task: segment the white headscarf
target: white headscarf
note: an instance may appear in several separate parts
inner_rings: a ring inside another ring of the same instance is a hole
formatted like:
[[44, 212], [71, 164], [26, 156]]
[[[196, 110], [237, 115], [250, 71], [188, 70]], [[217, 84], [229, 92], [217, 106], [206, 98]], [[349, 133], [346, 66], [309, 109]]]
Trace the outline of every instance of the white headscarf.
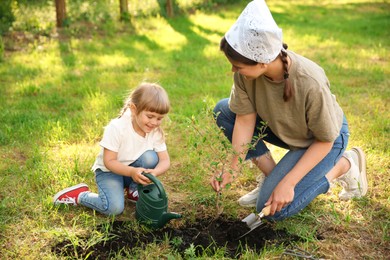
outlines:
[[282, 35], [282, 30], [278, 27], [271, 14], [264, 0], [254, 0], [248, 4], [236, 21], [225, 35], [225, 38], [231, 47], [240, 54], [245, 57], [256, 62], [268, 64], [275, 59], [283, 48]]

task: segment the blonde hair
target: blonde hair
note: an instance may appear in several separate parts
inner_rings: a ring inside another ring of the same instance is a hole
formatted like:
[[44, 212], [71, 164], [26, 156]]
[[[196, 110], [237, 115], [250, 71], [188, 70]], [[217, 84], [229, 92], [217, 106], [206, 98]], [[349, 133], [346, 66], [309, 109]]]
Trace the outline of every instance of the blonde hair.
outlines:
[[130, 93], [129, 97], [125, 101], [123, 108], [121, 109], [119, 117], [123, 115], [130, 106], [131, 104], [135, 104], [137, 111], [137, 115], [143, 111], [147, 111], [154, 112], [159, 114], [163, 114], [163, 115], [168, 113], [170, 109], [170, 104], [168, 96], [165, 90], [159, 85], [155, 83], [149, 83], [146, 82], [142, 83]]

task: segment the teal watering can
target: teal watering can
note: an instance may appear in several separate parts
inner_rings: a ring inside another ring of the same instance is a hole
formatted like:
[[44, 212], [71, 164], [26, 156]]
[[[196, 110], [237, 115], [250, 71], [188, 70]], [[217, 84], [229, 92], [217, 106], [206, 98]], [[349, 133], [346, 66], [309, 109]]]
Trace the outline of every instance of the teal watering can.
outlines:
[[138, 193], [139, 197], [136, 206], [136, 219], [141, 223], [149, 227], [156, 229], [161, 228], [172, 219], [177, 219], [182, 217], [181, 215], [173, 212], [169, 213], [168, 210], [168, 200], [164, 189], [161, 183], [155, 176], [151, 174], [143, 173], [146, 177], [150, 179], [153, 183], [145, 186], [138, 184]]

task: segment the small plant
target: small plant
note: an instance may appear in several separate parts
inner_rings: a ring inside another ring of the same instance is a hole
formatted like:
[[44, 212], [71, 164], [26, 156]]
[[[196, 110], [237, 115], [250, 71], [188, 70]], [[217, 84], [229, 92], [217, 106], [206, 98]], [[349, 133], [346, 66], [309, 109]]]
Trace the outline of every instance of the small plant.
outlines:
[[184, 255], [185, 253], [185, 258], [187, 259], [191, 259], [196, 258], [196, 249], [194, 245], [194, 244], [191, 243], [190, 247], [185, 250]]
[[170, 242], [170, 244], [171, 244], [176, 248], [177, 248], [183, 243], [183, 239], [180, 237], [176, 237], [178, 236], [174, 237], [173, 237]]
[[[261, 122], [261, 126], [258, 129], [259, 134], [253, 137], [252, 142], [246, 146], [241, 153], [237, 153], [233, 148], [231, 144], [224, 134], [224, 129], [218, 127], [215, 121], [218, 115], [214, 114], [211, 108], [207, 107], [204, 112], [199, 115], [203, 116], [198, 119], [194, 116], [191, 117], [190, 123], [195, 132], [195, 136], [192, 140], [193, 147], [198, 153], [198, 155], [204, 157], [203, 161], [208, 162], [207, 167], [212, 173], [219, 172], [218, 176], [216, 178], [217, 181], [222, 181], [222, 176], [226, 171], [235, 178], [241, 173], [244, 162], [243, 158], [249, 150], [254, 149], [258, 142], [265, 137], [265, 131], [267, 126], [266, 122]], [[238, 156], [239, 160], [239, 166], [237, 171], [238, 175], [234, 175], [231, 169], [227, 170], [229, 167], [228, 165], [232, 156]], [[222, 192], [218, 192], [216, 195], [216, 206], [217, 218], [223, 211], [223, 203]], [[225, 187], [230, 188], [230, 184]]]

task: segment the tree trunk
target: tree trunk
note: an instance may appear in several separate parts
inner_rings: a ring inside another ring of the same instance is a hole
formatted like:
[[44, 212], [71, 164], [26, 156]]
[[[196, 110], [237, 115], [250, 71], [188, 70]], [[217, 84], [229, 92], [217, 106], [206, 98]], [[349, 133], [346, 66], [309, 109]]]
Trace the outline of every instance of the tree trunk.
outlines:
[[120, 10], [120, 20], [125, 21], [129, 19], [128, 8], [128, 0], [119, 0]]
[[174, 14], [173, 9], [173, 0], [167, 0], [166, 2], [166, 6], [167, 16], [169, 17], [173, 17]]
[[62, 27], [65, 19], [66, 19], [66, 4], [65, 0], [55, 0], [56, 11], [56, 15], [57, 27]]

